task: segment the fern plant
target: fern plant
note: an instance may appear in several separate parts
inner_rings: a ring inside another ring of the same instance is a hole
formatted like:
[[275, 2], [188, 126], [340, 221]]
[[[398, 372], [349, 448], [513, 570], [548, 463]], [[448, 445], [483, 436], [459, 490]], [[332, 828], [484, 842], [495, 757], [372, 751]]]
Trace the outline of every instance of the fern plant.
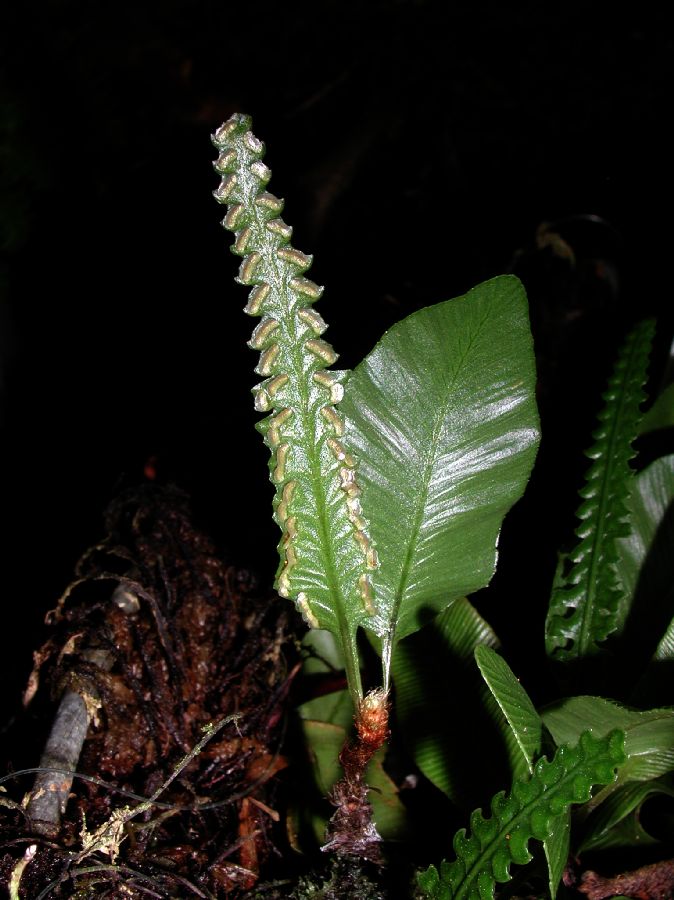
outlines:
[[419, 628], [424, 619], [489, 581], [495, 565], [497, 536], [504, 514], [525, 488], [538, 444], [538, 422], [534, 398], [535, 374], [525, 295], [515, 277], [496, 278], [463, 297], [417, 312], [391, 330], [353, 373], [332, 370], [338, 355], [322, 336], [327, 325], [313, 306], [323, 290], [305, 277], [312, 259], [290, 245], [291, 230], [280, 217], [283, 202], [265, 189], [271, 173], [262, 160], [264, 145], [252, 134], [248, 116], [235, 115], [214, 134], [220, 154], [214, 168], [223, 178], [214, 196], [229, 209], [222, 224], [236, 235], [232, 251], [243, 257], [237, 280], [251, 289], [245, 311], [260, 318], [249, 345], [262, 353], [256, 370], [265, 379], [254, 388], [256, 410], [271, 414], [258, 425], [271, 452], [270, 470], [275, 489], [274, 516], [282, 531], [276, 587], [281, 595], [293, 598], [309, 626], [331, 631], [343, 652], [350, 690], [357, 706], [363, 698], [355, 637], [358, 627], [366, 628], [383, 643], [382, 689], [388, 688], [392, 647], [399, 639]]
[[[337, 808], [327, 846], [340, 852], [369, 856], [379, 837], [369, 820], [364, 768], [387, 737], [391, 659], [396, 643], [460, 597], [485, 585], [495, 570], [497, 536], [505, 513], [521, 494], [529, 477], [539, 437], [534, 391], [535, 373], [525, 294], [517, 278], [496, 278], [461, 297], [417, 312], [390, 330], [353, 373], [331, 369], [338, 356], [323, 336], [327, 325], [314, 307], [323, 290], [305, 276], [312, 259], [291, 245], [291, 228], [279, 217], [284, 203], [266, 189], [271, 173], [262, 160], [265, 146], [252, 134], [250, 118], [237, 113], [218, 129], [212, 140], [220, 152], [215, 167], [222, 179], [214, 197], [228, 207], [223, 225], [234, 234], [233, 252], [243, 258], [237, 281], [251, 288], [245, 312], [260, 318], [249, 343], [260, 355], [256, 371], [264, 378], [254, 389], [255, 409], [269, 414], [258, 426], [271, 453], [270, 475], [275, 488], [273, 515], [282, 532], [276, 586], [280, 595], [293, 599], [309, 627], [329, 630], [341, 654], [356, 715], [356, 743], [340, 755], [345, 774], [331, 794]], [[381, 682], [364, 697], [357, 640], [358, 628], [366, 629], [382, 652]]]
[[[223, 225], [234, 234], [233, 252], [241, 258], [238, 281], [250, 289], [245, 312], [258, 319], [249, 344], [259, 354], [253, 406], [266, 417], [257, 425], [269, 450], [274, 517], [280, 529], [277, 592], [295, 603], [308, 627], [315, 657], [345, 671], [347, 688], [303, 703], [300, 713], [315, 767], [335, 808], [323, 849], [338, 854], [326, 890], [300, 887], [291, 896], [382, 896], [359, 861], [384, 862], [380, 835], [402, 838], [411, 818], [386, 767], [390, 703], [396, 702], [396, 723], [418, 768], [455, 806], [446, 819], [466, 813], [470, 825], [455, 832], [452, 861], [444, 860], [418, 873], [409, 892], [439, 900], [489, 900], [516, 876], [526, 879], [526, 895], [565, 893], [584, 854], [643, 846], [662, 852], [667, 845], [643, 814], [646, 804], [674, 799], [674, 713], [669, 676], [674, 664], [674, 516], [674, 454], [643, 464], [633, 442], [674, 423], [672, 388], [665, 389], [644, 418], [641, 408], [654, 323], [640, 323], [628, 337], [611, 377], [591, 449], [575, 541], [561, 552], [544, 629], [551, 672], [565, 688], [582, 671], [582, 696], [559, 695], [538, 707], [501, 654], [500, 639], [467, 596], [488, 583], [495, 567], [501, 521], [526, 486], [539, 439], [532, 344], [523, 287], [515, 277], [495, 278], [459, 297], [419, 311], [390, 329], [352, 373], [334, 368], [338, 355], [325, 339], [326, 323], [315, 307], [323, 290], [306, 276], [312, 258], [293, 247], [281, 200], [267, 190], [270, 174], [248, 116], [235, 115], [214, 134], [221, 182], [214, 196], [228, 208]], [[255, 796], [257, 765], [247, 754], [254, 738], [238, 734], [247, 787], [241, 793], [191, 806], [158, 803], [158, 797], [235, 714], [212, 725], [163, 784], [133, 808], [113, 809], [107, 821], [82, 827], [78, 852], [69, 826], [64, 847], [42, 845], [46, 831], [34, 829], [32, 802], [0, 801], [13, 814], [27, 817], [27, 827], [5, 847], [28, 843], [21, 859], [6, 852], [1, 873], [11, 897], [29, 896], [40, 834], [41, 898], [91, 875], [91, 885], [111, 875], [122, 891], [151, 888], [156, 896], [244, 891], [258, 879], [256, 815], [276, 818], [276, 811]], [[180, 849], [164, 854], [160, 832], [179, 812], [201, 815], [239, 801], [235, 847], [247, 848], [231, 880], [220, 863], [225, 857], [207, 832], [215, 862], [183, 840], [191, 829], [179, 825]], [[361, 671], [364, 630], [382, 662], [366, 694]], [[208, 786], [236, 739], [212, 746], [206, 761]], [[133, 842], [123, 842], [130, 819], [156, 806], [167, 808], [149, 819]], [[488, 778], [502, 762], [512, 787], [495, 792]], [[649, 872], [629, 878], [635, 896], [662, 896], [646, 887]], [[194, 884], [183, 877], [179, 860], [194, 857]], [[165, 650], [162, 614], [151, 608]], [[75, 762], [63, 771], [66, 800]], [[431, 827], [436, 837], [446, 823], [435, 815]], [[73, 889], [78, 897], [91, 888], [84, 880]], [[260, 763], [269, 775], [283, 762]], [[259, 885], [270, 897], [278, 885]], [[277, 715], [274, 702], [264, 727]]]
[[[292, 247], [290, 227], [280, 217], [284, 203], [266, 189], [271, 175], [249, 117], [236, 114], [214, 134], [221, 183], [214, 196], [228, 208], [223, 224], [234, 233], [233, 252], [242, 257], [237, 281], [251, 289], [245, 311], [260, 319], [248, 344], [260, 353], [253, 405], [268, 416], [257, 425], [269, 449], [274, 517], [281, 530], [276, 590], [295, 602], [309, 627], [329, 636], [335, 656], [344, 666], [357, 732], [339, 753], [344, 775], [330, 793], [335, 812], [324, 849], [381, 861], [367, 795], [366, 767], [387, 738], [390, 678], [397, 684], [398, 717], [420, 769], [455, 801], [468, 785], [442, 724], [457, 717], [447, 711], [465, 692], [502, 734], [513, 779], [512, 790], [493, 797], [491, 818], [473, 812], [470, 837], [460, 830], [454, 842], [457, 859], [420, 875], [419, 890], [433, 897], [492, 898], [496, 884], [510, 879], [510, 862], [528, 862], [531, 837], [544, 842], [550, 896], [555, 897], [571, 848], [569, 806], [580, 802], [588, 826], [584, 846], [603, 841], [592, 822], [595, 811], [611, 800], [597, 827], [605, 833], [634, 813], [648, 792], [633, 791], [634, 781], [666, 777], [674, 768], [674, 714], [669, 710], [634, 711], [597, 697], [570, 698], [538, 711], [498, 651], [499, 639], [466, 598], [491, 580], [502, 519], [527, 484], [539, 440], [534, 365], [524, 290], [515, 277], [498, 277], [455, 299], [421, 310], [394, 326], [351, 373], [333, 368], [338, 356], [324, 336], [327, 325], [314, 307], [323, 290], [306, 276], [312, 258]], [[546, 645], [551, 661], [568, 668], [626, 640], [650, 546], [666, 517], [669, 500], [655, 509], [650, 501], [656, 481], [674, 495], [671, 464], [635, 475], [632, 465], [653, 323], [643, 323], [629, 337], [606, 393], [579, 511], [578, 546], [561, 555], [546, 624]], [[311, 703], [305, 734], [317, 743], [345, 734], [345, 709], [339, 697], [327, 704]], [[358, 633], [363, 628], [381, 656], [381, 679], [367, 695], [363, 690]], [[656, 662], [671, 658], [671, 623], [645, 662], [640, 683], [644, 697]], [[442, 682], [452, 655], [466, 671], [477, 664], [458, 692]], [[446, 651], [447, 657], [424, 649], [429, 628]], [[413, 743], [422, 716], [431, 723], [421, 742]], [[376, 778], [382, 791], [389, 789], [379, 758]], [[671, 421], [671, 415], [653, 409], [650, 422]], [[484, 681], [476, 694], [471, 686], [478, 670]], [[425, 690], [432, 669], [438, 692]], [[458, 746], [469, 748], [465, 728]]]

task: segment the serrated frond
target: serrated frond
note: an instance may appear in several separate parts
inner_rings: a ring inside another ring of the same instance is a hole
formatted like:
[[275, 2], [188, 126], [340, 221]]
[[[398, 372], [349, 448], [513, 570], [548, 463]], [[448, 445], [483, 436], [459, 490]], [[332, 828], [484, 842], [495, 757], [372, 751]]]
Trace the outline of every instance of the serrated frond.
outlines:
[[580, 541], [565, 558], [555, 578], [546, 623], [546, 646], [549, 656], [561, 661], [584, 658], [598, 651], [598, 645], [617, 628], [621, 589], [615, 570], [617, 555], [616, 540], [629, 533], [627, 503], [632, 486], [633, 472], [629, 464], [634, 455], [632, 444], [637, 435], [641, 417], [640, 406], [645, 398], [643, 388], [655, 324], [649, 319], [635, 327], [625, 342], [603, 397], [605, 404], [598, 417], [598, 427], [593, 433], [594, 443], [585, 454], [593, 461], [585, 476], [586, 482], [580, 493], [582, 502], [577, 511], [580, 524], [575, 533]]
[[552, 761], [542, 758], [536, 763], [531, 779], [515, 781], [510, 792], [495, 795], [491, 803], [491, 816], [484, 817], [480, 809], [471, 814], [469, 834], [464, 828], [456, 833], [453, 844], [456, 858], [453, 862], [442, 861], [439, 871], [434, 865], [418, 876], [419, 887], [432, 900], [492, 900], [496, 883], [510, 881], [510, 864], [525, 864], [532, 859], [528, 846], [531, 839], [542, 841], [549, 837], [553, 820], [573, 804], [588, 802], [593, 785], [612, 783], [617, 767], [625, 761], [624, 733], [616, 729], [604, 738], [595, 738], [590, 731], [584, 732], [575, 747], [563, 746], [558, 749]]
[[260, 318], [248, 345], [261, 352], [256, 372], [264, 378], [254, 389], [255, 409], [270, 413], [258, 426], [271, 453], [270, 475], [275, 488], [274, 517], [283, 534], [279, 545], [280, 563], [275, 584], [280, 594], [295, 600], [308, 625], [332, 631], [344, 646], [346, 659], [357, 627], [374, 612], [370, 573], [377, 565], [377, 556], [360, 504], [354, 459], [343, 444], [344, 421], [337, 408], [344, 392], [342, 381], [345, 373], [328, 370], [338, 356], [322, 336], [327, 326], [313, 306], [323, 289], [304, 276], [313, 259], [290, 245], [291, 229], [280, 216], [284, 202], [265, 190], [271, 174], [262, 160], [265, 146], [252, 134], [250, 117], [236, 114], [219, 128], [212, 139], [220, 154], [213, 166], [223, 179], [213, 195], [229, 208], [222, 225], [234, 233], [233, 253], [243, 257], [237, 281], [252, 288], [244, 311]]

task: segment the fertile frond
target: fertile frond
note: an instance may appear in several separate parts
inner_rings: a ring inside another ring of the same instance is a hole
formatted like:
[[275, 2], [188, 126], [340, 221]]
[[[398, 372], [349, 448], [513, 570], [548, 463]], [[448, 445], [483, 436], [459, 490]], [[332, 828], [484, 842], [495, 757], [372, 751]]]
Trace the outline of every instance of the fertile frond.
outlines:
[[439, 872], [434, 865], [417, 877], [424, 894], [433, 900], [490, 900], [494, 895], [495, 884], [511, 880], [510, 864], [527, 864], [532, 858], [527, 845], [532, 838], [542, 841], [550, 837], [552, 821], [573, 804], [588, 802], [593, 785], [612, 783], [617, 767], [625, 761], [623, 732], [617, 730], [603, 738], [595, 738], [590, 731], [583, 732], [576, 747], [564, 746], [559, 748], [552, 761], [542, 758], [536, 764], [530, 780], [516, 780], [509, 794], [499, 793], [491, 800], [491, 816], [485, 818], [478, 808], [471, 816], [469, 836], [463, 828], [455, 835], [453, 846], [457, 858], [452, 862], [442, 861]]
[[274, 517], [284, 534], [279, 545], [280, 561], [276, 584], [280, 594], [294, 599], [308, 624], [333, 631], [342, 645], [352, 680], [358, 681], [353, 638], [358, 625], [374, 612], [369, 572], [377, 566], [377, 558], [360, 505], [354, 460], [343, 443], [344, 420], [336, 408], [343, 396], [342, 373], [327, 370], [338, 357], [322, 336], [327, 326], [313, 306], [323, 290], [304, 275], [313, 260], [290, 245], [291, 229], [280, 216], [284, 202], [265, 190], [271, 172], [262, 161], [265, 146], [250, 132], [251, 118], [236, 114], [218, 129], [212, 140], [221, 153], [213, 166], [223, 179], [214, 196], [229, 207], [223, 225], [236, 234], [232, 252], [243, 257], [237, 281], [252, 288], [245, 312], [261, 318], [248, 345], [261, 352], [256, 370], [264, 379], [254, 389], [256, 410], [271, 414], [258, 425], [271, 452], [270, 471], [275, 488]]
[[621, 351], [607, 390], [604, 394], [605, 405], [599, 415], [599, 427], [592, 433], [595, 442], [586, 454], [593, 462], [586, 474], [586, 483], [580, 492], [583, 501], [576, 513], [581, 523], [575, 532], [580, 541], [564, 560], [564, 564], [555, 580], [546, 625], [546, 643], [548, 654], [558, 660], [580, 659], [595, 653], [601, 643], [617, 628], [621, 589], [615, 569], [617, 555], [616, 540], [629, 534], [627, 502], [632, 487], [633, 471], [629, 464], [634, 455], [632, 443], [637, 435], [641, 415], [640, 406], [645, 397], [643, 389], [654, 328], [653, 322], [649, 320], [639, 324], [629, 335]]

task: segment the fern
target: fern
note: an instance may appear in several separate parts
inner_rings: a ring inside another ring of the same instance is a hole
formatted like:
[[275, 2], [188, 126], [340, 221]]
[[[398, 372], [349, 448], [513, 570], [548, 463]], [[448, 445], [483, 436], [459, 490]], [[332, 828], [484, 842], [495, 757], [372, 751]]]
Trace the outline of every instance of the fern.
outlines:
[[254, 389], [255, 409], [271, 413], [257, 426], [271, 452], [270, 475], [275, 488], [274, 517], [282, 532], [276, 586], [280, 595], [294, 599], [309, 626], [331, 630], [343, 648], [351, 692], [357, 702], [362, 695], [354, 632], [374, 612], [370, 573], [377, 565], [377, 556], [361, 509], [354, 460], [343, 443], [344, 421], [337, 408], [343, 394], [343, 373], [328, 370], [338, 356], [322, 336], [327, 326], [313, 306], [323, 290], [304, 276], [313, 259], [290, 245], [291, 229], [280, 217], [284, 202], [265, 190], [271, 172], [262, 161], [265, 146], [251, 133], [249, 116], [234, 114], [215, 134], [212, 140], [220, 152], [214, 168], [223, 178], [214, 196], [229, 208], [222, 224], [236, 235], [232, 251], [243, 258], [237, 281], [252, 288], [245, 312], [261, 318], [248, 345], [262, 353], [255, 371], [264, 378]]
[[614, 780], [616, 767], [625, 762], [624, 733], [616, 729], [604, 738], [595, 738], [590, 731], [583, 732], [576, 747], [563, 746], [558, 749], [552, 761], [542, 758], [536, 764], [530, 780], [516, 780], [509, 794], [499, 793], [491, 800], [491, 817], [485, 818], [479, 808], [471, 814], [469, 836], [463, 828], [455, 836], [453, 844], [457, 859], [452, 862], [442, 861], [439, 872], [434, 865], [418, 876], [418, 883], [424, 894], [432, 900], [489, 900], [494, 897], [495, 884], [510, 881], [510, 864], [527, 864], [532, 858], [527, 845], [532, 838], [542, 841], [550, 836], [552, 821], [573, 804], [589, 801], [593, 785], [610, 783]]
[[585, 454], [593, 461], [586, 475], [586, 484], [580, 492], [583, 502], [576, 512], [581, 523], [575, 532], [580, 542], [562, 561], [553, 586], [546, 626], [546, 645], [548, 654], [559, 661], [583, 658], [597, 652], [599, 644], [617, 629], [621, 590], [615, 569], [617, 557], [616, 540], [629, 534], [627, 502], [632, 486], [633, 472], [629, 463], [635, 454], [632, 448], [641, 417], [640, 406], [644, 399], [643, 387], [654, 328], [653, 322], [649, 320], [639, 324], [628, 336], [604, 395], [605, 405], [599, 416], [599, 426], [593, 434], [595, 442]]

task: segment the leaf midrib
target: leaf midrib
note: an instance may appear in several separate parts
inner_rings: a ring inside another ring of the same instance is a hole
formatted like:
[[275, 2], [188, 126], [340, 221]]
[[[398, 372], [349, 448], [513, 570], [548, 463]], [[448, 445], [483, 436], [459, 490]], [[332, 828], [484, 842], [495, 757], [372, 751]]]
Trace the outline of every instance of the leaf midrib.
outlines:
[[431, 445], [427, 454], [423, 478], [423, 491], [419, 492], [419, 501], [398, 582], [398, 588], [393, 594], [393, 604], [389, 615], [388, 644], [392, 645], [399, 616], [399, 612], [407, 586], [418, 544], [426, 507], [436, 454], [437, 446], [450, 402], [453, 389], [466, 360], [479, 336], [490, 313], [486, 311], [483, 318], [471, 336], [452, 377], [446, 388], [446, 398], [436, 417]]
[[[530, 813], [534, 811], [537, 806], [545, 804], [559, 792], [559, 788], [572, 784], [577, 774], [577, 770], [597, 759], [589, 760], [582, 755], [576, 765], [565, 771], [564, 775], [553, 785], [548, 788], [544, 788], [536, 798], [523, 806], [512, 819], [504, 823], [495, 837], [491, 840], [467, 873], [453, 900], [460, 900], [465, 897], [475, 879], [480, 873], [483, 867], [492, 857], [499, 843], [503, 840], [507, 844], [508, 834], [523, 821], [528, 822]], [[565, 808], [555, 815], [559, 815], [567, 810], [574, 802], [573, 800], [565, 804]], [[539, 840], [530, 833], [527, 843], [527, 851], [530, 839]], [[598, 784], [598, 780], [592, 777], [592, 785]], [[515, 862], [511, 858], [511, 864]]]

